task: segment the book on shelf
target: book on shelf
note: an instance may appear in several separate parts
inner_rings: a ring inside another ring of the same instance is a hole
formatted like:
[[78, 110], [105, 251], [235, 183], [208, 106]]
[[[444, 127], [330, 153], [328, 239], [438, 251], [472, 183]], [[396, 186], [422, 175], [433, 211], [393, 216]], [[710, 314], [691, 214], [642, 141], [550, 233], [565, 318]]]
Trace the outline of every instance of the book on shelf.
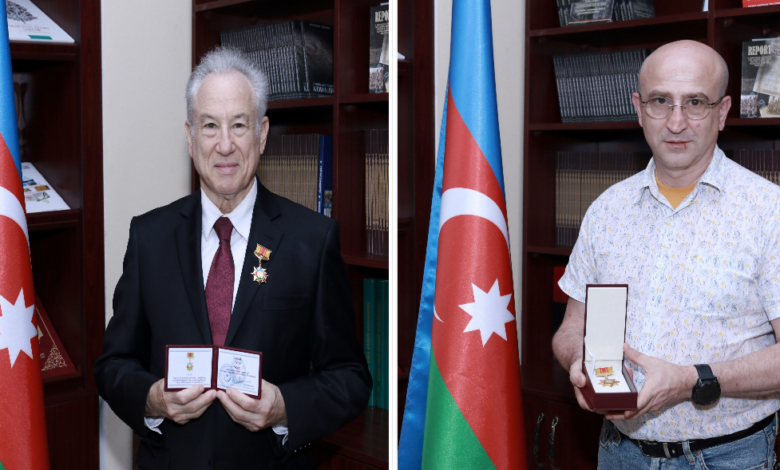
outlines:
[[780, 117], [780, 58], [776, 55], [780, 53], [780, 39], [758, 40], [742, 42], [742, 68], [740, 98], [740, 118], [759, 118]]
[[646, 167], [651, 156], [649, 153], [561, 152], [556, 152], [556, 199], [555, 204], [556, 244], [560, 246], [573, 246], [578, 238], [581, 223], [588, 208], [599, 196], [611, 186], [641, 171]]
[[569, 21], [570, 26], [571, 25], [608, 22], [612, 21], [614, 4], [614, 0], [573, 0], [571, 3]]
[[763, 6], [770, 5], [780, 4], [780, 0], [742, 0], [743, 8]]
[[369, 64], [369, 93], [388, 93], [390, 51], [389, 50], [389, 3], [384, 3], [379, 6], [371, 7], [370, 12], [371, 16], [370, 25]]
[[32, 163], [26, 162], [22, 162], [22, 184], [25, 197], [26, 214], [62, 210], [71, 209], [35, 167]]
[[656, 17], [653, 0], [556, 0], [560, 26], [583, 24], [624, 21]]
[[74, 44], [74, 39], [29, 0], [7, 0], [6, 4], [9, 40], [13, 42], [22, 42], [35, 43], [40, 42], [51, 43]]
[[364, 302], [363, 325], [364, 350], [373, 382], [372, 392], [369, 401], [369, 405], [389, 410], [389, 386], [387, 370], [389, 363], [389, 285], [387, 280], [367, 278], [363, 280], [363, 298]]
[[[375, 308], [375, 286], [374, 279], [366, 278], [363, 281], [363, 348], [367, 363], [373, 382], [373, 387], [376, 388], [377, 384], [376, 382], [377, 348], [375, 344], [376, 339], [375, 322], [376, 315]], [[369, 399], [368, 406], [375, 406], [373, 388]]]
[[368, 254], [388, 256], [389, 212], [388, 200], [389, 196], [388, 151], [389, 142], [387, 129], [371, 129], [366, 132], [365, 184], [366, 226], [366, 245]]
[[69, 357], [62, 343], [53, 326], [49, 317], [37, 295], [36, 294], [35, 311], [37, 317], [39, 350], [42, 379], [44, 383], [60, 378], [60, 379], [78, 376], [79, 374], [72, 361]]
[[302, 20], [290, 20], [281, 22], [262, 24], [237, 29], [221, 31], [221, 45], [239, 49], [248, 55], [267, 75], [269, 82], [269, 101], [333, 96], [333, 26]]
[[333, 196], [332, 185], [332, 136], [315, 134], [288, 135], [268, 136], [264, 153], [260, 159], [257, 174], [262, 184], [276, 194], [303, 205], [326, 216], [331, 217]]
[[629, 50], [553, 56], [553, 61], [562, 123], [625, 121], [637, 121], [637, 115], [631, 99], [632, 94], [636, 91], [639, 71], [645, 58], [649, 55], [649, 51], [645, 49]]

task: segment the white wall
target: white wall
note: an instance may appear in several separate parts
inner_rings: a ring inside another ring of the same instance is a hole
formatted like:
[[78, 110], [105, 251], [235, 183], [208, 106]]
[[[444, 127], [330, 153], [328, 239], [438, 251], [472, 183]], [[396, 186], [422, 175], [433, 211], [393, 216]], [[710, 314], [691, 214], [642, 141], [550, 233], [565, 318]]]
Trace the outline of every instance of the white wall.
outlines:
[[[103, 113], [106, 321], [113, 315], [112, 302], [114, 288], [121, 274], [131, 218], [189, 194], [190, 168], [184, 131], [185, 109], [184, 90], [191, 68], [191, 0], [137, 0], [132, 2], [101, 1], [103, 88]], [[132, 432], [101, 400], [101, 470], [130, 469], [132, 465]]]
[[[521, 327], [522, 269], [522, 198], [523, 176], [523, 110], [525, 26], [525, 0], [491, 0], [494, 55], [501, 144], [511, 246], [518, 333]], [[452, 0], [435, 0], [435, 58], [436, 146], [437, 150], [449, 66]]]

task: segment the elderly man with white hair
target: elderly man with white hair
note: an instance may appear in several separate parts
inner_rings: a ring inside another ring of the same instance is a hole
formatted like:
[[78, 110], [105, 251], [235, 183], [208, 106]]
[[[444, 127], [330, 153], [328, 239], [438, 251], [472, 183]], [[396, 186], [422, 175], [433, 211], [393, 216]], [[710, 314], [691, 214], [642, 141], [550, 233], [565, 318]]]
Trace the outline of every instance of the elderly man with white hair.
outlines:
[[[186, 89], [187, 117], [185, 128], [191, 159], [200, 177], [201, 191], [132, 219], [122, 276], [116, 287], [113, 303], [114, 315], [106, 330], [103, 354], [95, 365], [95, 377], [100, 393], [116, 414], [142, 438], [137, 460], [139, 468], [158, 469], [313, 469], [310, 443], [331, 433], [360, 413], [367, 403], [372, 383], [357, 337], [344, 264], [340, 254], [338, 223], [274, 194], [261, 185], [255, 176], [269, 129], [269, 119], [265, 116], [268, 84], [263, 72], [237, 50], [217, 49], [207, 54], [191, 75]], [[206, 391], [199, 385], [177, 391], [164, 391], [167, 345], [213, 345], [262, 352], [262, 386], [259, 400], [233, 388]], [[263, 248], [262, 274], [257, 273], [255, 250]]]

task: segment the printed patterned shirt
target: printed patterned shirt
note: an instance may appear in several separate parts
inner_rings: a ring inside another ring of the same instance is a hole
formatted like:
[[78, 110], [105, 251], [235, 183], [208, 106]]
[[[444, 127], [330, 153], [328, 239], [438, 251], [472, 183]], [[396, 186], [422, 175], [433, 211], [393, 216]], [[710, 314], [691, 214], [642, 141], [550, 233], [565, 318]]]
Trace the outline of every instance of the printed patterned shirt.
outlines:
[[[780, 317], [780, 218], [780, 188], [731, 161], [716, 147], [712, 161], [695, 188], [675, 210], [659, 192], [655, 178], [655, 164], [653, 158], [644, 171], [609, 188], [588, 209], [560, 286], [571, 298], [584, 302], [586, 283], [629, 284], [626, 341], [638, 351], [680, 365], [706, 364], [736, 359], [776, 343], [771, 321]], [[710, 409], [697, 408], [689, 401], [631, 420], [614, 422], [619, 430], [633, 438], [662, 441], [681, 441], [714, 437], [743, 430], [780, 409], [779, 394], [759, 399], [722, 398]], [[635, 387], [640, 391], [645, 381], [644, 370], [626, 359], [626, 367], [633, 369]]]

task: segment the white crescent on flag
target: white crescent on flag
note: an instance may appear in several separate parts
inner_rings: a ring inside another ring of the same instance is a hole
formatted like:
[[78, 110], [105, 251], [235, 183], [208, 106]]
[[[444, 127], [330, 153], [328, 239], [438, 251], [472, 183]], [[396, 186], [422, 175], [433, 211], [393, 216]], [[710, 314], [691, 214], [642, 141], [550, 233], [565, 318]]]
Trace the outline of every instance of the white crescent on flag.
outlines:
[[23, 231], [29, 248], [29, 236], [26, 222], [26, 218], [24, 209], [15, 196], [9, 190], [4, 187], [0, 186], [0, 216], [4, 216], [9, 218], [18, 224]]
[[498, 205], [489, 197], [484, 194], [474, 190], [465, 188], [452, 188], [447, 190], [442, 194], [440, 220], [440, 231], [445, 222], [454, 217], [462, 215], [472, 215], [484, 218], [495, 225], [502, 233], [509, 249], [509, 238], [507, 224], [502, 211]]

